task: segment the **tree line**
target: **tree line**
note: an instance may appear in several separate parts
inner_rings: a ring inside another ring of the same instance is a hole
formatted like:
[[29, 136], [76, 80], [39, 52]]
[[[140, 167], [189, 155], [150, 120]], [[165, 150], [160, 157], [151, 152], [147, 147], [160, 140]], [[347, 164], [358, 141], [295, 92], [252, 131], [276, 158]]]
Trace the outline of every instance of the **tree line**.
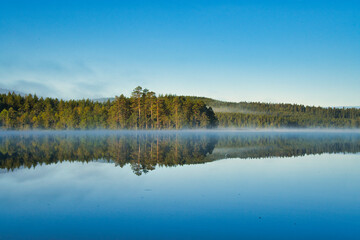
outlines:
[[208, 98], [168, 95], [157, 95], [153, 92], [141, 87], [136, 87], [129, 98], [121, 94], [111, 101], [75, 100], [66, 101], [52, 98], [40, 98], [31, 94], [23, 96], [14, 93], [0, 94], [0, 128], [5, 129], [168, 129], [201, 128], [276, 128], [281, 127], [304, 128], [308, 127], [335, 128], [360, 128], [360, 109], [352, 108], [326, 108], [293, 104], [277, 104], [250, 102], [223, 102]]
[[117, 96], [114, 101], [99, 102], [87, 99], [81, 100], [70, 100], [68, 101], [51, 98], [40, 98], [31, 94], [23, 96], [14, 93], [0, 94], [0, 124], [3, 129], [172, 129], [195, 128], [212, 128], [218, 125], [217, 119], [212, 109], [208, 107], [202, 100], [183, 96], [165, 95], [157, 95], [153, 92], [139, 86], [133, 90], [130, 98], [123, 95]]
[[354, 108], [327, 108], [311, 106], [307, 106], [296, 104], [277, 104], [254, 102], [241, 102], [237, 103], [231, 102], [223, 102], [208, 98], [192, 97], [203, 101], [214, 110], [219, 122], [219, 127], [224, 128], [252, 128], [283, 127], [301, 128], [310, 127], [335, 128], [360, 128], [360, 109]]

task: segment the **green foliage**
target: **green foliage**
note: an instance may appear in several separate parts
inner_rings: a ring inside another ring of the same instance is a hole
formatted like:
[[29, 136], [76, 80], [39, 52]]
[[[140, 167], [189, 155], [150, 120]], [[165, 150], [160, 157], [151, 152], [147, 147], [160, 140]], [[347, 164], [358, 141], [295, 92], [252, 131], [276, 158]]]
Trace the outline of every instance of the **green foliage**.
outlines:
[[111, 102], [97, 102], [89, 100], [71, 100], [67, 101], [49, 98], [44, 99], [30, 94], [23, 97], [14, 93], [4, 94], [0, 94], [0, 124], [3, 129], [108, 129], [171, 129], [194, 128], [209, 128], [217, 126], [217, 120], [213, 111], [205, 105], [203, 101], [186, 97], [178, 97], [170, 95], [162, 96], [156, 96], [154, 92], [139, 87], [135, 88], [130, 98], [121, 95]]
[[303, 128], [307, 127], [336, 128], [360, 128], [360, 109], [352, 108], [325, 108], [291, 104], [248, 103], [244, 102], [237, 103], [217, 101], [212, 99], [195, 97], [167, 95], [156, 95], [155, 93], [141, 87], [136, 87], [129, 98], [121, 95], [112, 101], [102, 102], [88, 100], [71, 100], [67, 101], [49, 98], [44, 99], [31, 95], [21, 96], [14, 93], [0, 94], [0, 127], [4, 129], [168, 129], [201, 128], [213, 128], [218, 126], [222, 128], [266, 128], [289, 127]]
[[251, 103], [245, 102], [233, 103], [235, 102], [224, 102], [206, 98], [192, 97], [192, 99], [196, 99], [204, 101], [209, 106], [213, 109], [219, 122], [219, 127], [224, 128], [253, 128], [290, 127], [303, 128], [307, 127], [334, 128], [360, 128], [360, 109], [352, 108], [326, 108], [293, 104], [276, 104], [252, 102]]

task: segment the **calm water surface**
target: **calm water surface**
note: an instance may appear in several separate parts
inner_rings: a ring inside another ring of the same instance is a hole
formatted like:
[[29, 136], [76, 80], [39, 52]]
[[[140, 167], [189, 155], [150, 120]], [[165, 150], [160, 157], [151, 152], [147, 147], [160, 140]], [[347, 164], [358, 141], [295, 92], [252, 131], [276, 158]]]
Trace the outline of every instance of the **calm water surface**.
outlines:
[[308, 131], [297, 132], [273, 131], [259, 131], [169, 132], [95, 131], [45, 132], [0, 132], [0, 239], [206, 239], [360, 239], [360, 133], [355, 131], [340, 132]]

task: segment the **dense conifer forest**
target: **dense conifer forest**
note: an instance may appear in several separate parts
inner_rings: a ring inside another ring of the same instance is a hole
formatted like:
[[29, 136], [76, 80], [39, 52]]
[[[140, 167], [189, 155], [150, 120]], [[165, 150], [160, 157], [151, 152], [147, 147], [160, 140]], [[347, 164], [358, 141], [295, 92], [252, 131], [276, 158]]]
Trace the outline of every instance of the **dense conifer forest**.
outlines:
[[311, 106], [307, 106], [295, 104], [278, 104], [254, 102], [241, 102], [237, 103], [233, 102], [225, 102], [203, 97], [193, 97], [193, 99], [201, 100], [206, 103], [206, 105], [212, 108], [215, 114], [218, 119], [220, 128], [261, 128], [276, 127], [307, 128], [360, 128], [360, 109], [356, 108], [326, 108]]
[[360, 128], [360, 109], [352, 108], [327, 108], [290, 104], [251, 103], [245, 102], [236, 103], [219, 101], [208, 98], [186, 96], [164, 95], [157, 95], [153, 92], [138, 86], [133, 91], [130, 98], [122, 95], [103, 101], [87, 100], [71, 100], [67, 101], [51, 98], [40, 98], [35, 95], [22, 95], [14, 93], [0, 94], [0, 124], [2, 129], [163, 129], [224, 128], [272, 128], [283, 127], [304, 128], [308, 127], [321, 128]]
[[35, 95], [30, 95], [22, 96], [14, 93], [0, 94], [0, 120], [2, 129], [172, 129], [195, 128], [209, 128], [216, 127], [218, 123], [214, 113], [211, 108], [208, 108], [202, 100], [185, 97], [170, 95], [161, 95], [157, 96], [154, 92], [138, 87], [133, 90], [131, 97], [126, 97], [122, 94], [113, 101], [100, 102], [89, 100], [71, 100], [67, 101], [50, 98], [39, 98]]

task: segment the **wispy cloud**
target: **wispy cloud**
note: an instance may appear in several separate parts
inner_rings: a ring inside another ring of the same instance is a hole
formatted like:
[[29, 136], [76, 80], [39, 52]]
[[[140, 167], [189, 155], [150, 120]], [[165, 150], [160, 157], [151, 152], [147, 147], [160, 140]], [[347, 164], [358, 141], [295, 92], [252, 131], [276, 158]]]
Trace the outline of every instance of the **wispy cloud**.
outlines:
[[0, 59], [0, 68], [1, 72], [8, 74], [21, 73], [35, 73], [50, 74], [54, 74], [62, 76], [87, 75], [93, 75], [94, 71], [84, 63], [79, 61], [67, 62], [68, 63], [59, 62], [48, 60], [42, 60], [32, 61], [21, 59]]
[[27, 94], [29, 93], [34, 94], [44, 94], [44, 96], [50, 96], [56, 94], [56, 91], [45, 83], [38, 82], [34, 81], [25, 80], [21, 79], [22, 80], [13, 80], [9, 83], [0, 85], [1, 87], [12, 90], [17, 90], [23, 92]]
[[39, 61], [32, 61], [32, 62], [20, 59], [7, 59], [9, 60], [0, 59], [0, 87], [8, 89], [21, 91], [25, 93], [35, 93], [41, 96], [48, 97], [75, 98], [80, 98], [92, 95], [97, 92], [101, 92], [104, 88], [104, 84], [97, 80], [97, 74], [92, 68], [80, 61], [68, 62], [60, 62], [43, 60]]

